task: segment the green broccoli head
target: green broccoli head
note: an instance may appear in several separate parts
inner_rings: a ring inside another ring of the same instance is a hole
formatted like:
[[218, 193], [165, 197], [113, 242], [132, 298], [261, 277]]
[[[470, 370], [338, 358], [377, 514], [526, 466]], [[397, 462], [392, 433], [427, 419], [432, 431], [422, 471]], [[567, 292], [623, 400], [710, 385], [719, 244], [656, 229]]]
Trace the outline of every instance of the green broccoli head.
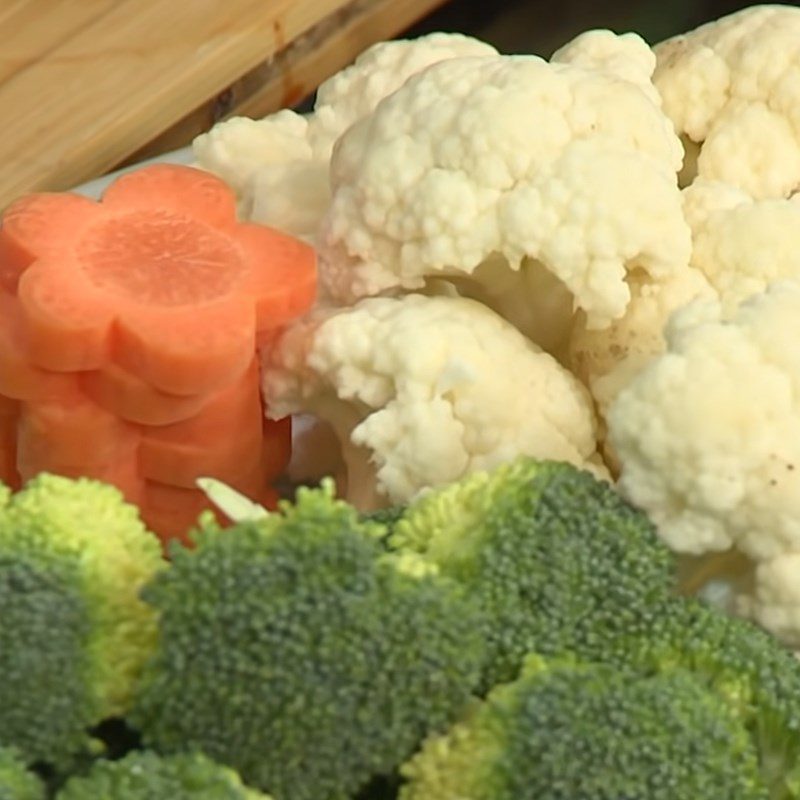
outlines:
[[87, 775], [70, 778], [56, 796], [56, 800], [155, 800], [270, 800], [267, 796], [244, 785], [236, 772], [211, 760], [200, 753], [185, 753], [163, 756], [150, 752], [135, 752], [118, 761], [97, 761]]
[[95, 481], [43, 474], [30, 482], [0, 510], [0, 676], [0, 745], [17, 746], [29, 761], [44, 761], [61, 767], [89, 746], [87, 728], [127, 709], [134, 681], [155, 641], [155, 614], [138, 597], [139, 588], [164, 564], [158, 539], [144, 528], [137, 511], [115, 488]]
[[401, 800], [569, 800], [576, 797], [597, 800], [767, 800], [768, 793], [759, 776], [757, 755], [743, 726], [721, 697], [707, 690], [683, 669], [648, 675], [609, 666], [555, 662], [550, 665], [538, 658], [532, 660], [516, 682], [498, 687], [445, 735], [431, 738], [402, 770], [408, 782], [400, 792]]
[[39, 777], [29, 770], [20, 755], [13, 748], [0, 747], [0, 800], [45, 800], [45, 789], [44, 784]]
[[131, 719], [142, 732], [147, 745], [164, 752], [195, 748], [236, 769], [246, 781], [284, 800], [323, 800], [351, 796], [373, 776], [386, 774], [407, 758], [427, 732], [445, 727], [467, 700], [478, 679], [483, 650], [479, 612], [460, 588], [413, 555], [388, 554], [381, 545], [382, 526], [360, 521], [354, 508], [333, 499], [332, 483], [326, 482], [321, 490], [300, 489], [296, 506], [284, 504], [280, 512], [221, 531], [208, 517], [195, 536], [195, 549], [174, 548], [172, 568], [158, 575], [143, 595], [160, 615], [159, 647], [145, 673]]
[[645, 515], [630, 506], [607, 484], [568, 464], [521, 458], [487, 473], [473, 474], [459, 482], [423, 496], [409, 507], [404, 517], [396, 523], [389, 544], [397, 549], [421, 553], [438, 565], [442, 573], [456, 579], [480, 599], [489, 625], [486, 635], [490, 652], [484, 683], [485, 689], [515, 677], [524, 654], [535, 651], [547, 655], [581, 651], [607, 639], [612, 631], [647, 631], [654, 607], [675, 588], [674, 558]]
[[594, 659], [622, 667], [666, 671], [677, 668], [691, 671], [696, 680], [715, 692], [739, 717], [750, 732], [759, 754], [764, 781], [770, 788], [771, 800], [786, 800], [800, 798], [800, 661], [772, 636], [748, 621], [725, 615], [698, 600], [673, 598], [665, 601], [660, 613], [653, 616], [652, 627], [647, 635], [632, 637], [621, 635], [604, 644], [600, 641], [592, 654]]

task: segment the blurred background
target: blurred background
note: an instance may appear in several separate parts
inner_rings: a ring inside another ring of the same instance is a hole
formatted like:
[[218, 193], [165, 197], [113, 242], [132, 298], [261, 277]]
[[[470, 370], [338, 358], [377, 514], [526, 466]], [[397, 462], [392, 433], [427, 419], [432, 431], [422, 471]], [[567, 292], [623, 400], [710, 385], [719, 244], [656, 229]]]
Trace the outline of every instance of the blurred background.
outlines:
[[410, 30], [409, 34], [414, 35], [437, 30], [459, 31], [483, 38], [505, 53], [531, 53], [548, 56], [561, 45], [582, 31], [592, 28], [609, 28], [619, 33], [634, 30], [651, 44], [752, 4], [727, 0], [650, 0], [634, 2], [619, 0], [559, 0], [555, 3], [536, 0], [452, 0]]

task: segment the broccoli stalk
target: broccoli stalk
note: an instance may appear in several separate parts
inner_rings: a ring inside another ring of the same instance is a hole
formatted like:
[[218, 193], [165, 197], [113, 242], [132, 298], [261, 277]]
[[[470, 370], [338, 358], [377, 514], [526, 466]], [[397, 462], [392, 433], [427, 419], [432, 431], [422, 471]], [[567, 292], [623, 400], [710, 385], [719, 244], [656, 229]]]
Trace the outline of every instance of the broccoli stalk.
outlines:
[[704, 688], [689, 672], [678, 670], [650, 675], [620, 670], [608, 665], [545, 662], [538, 657], [531, 659], [516, 682], [498, 687], [445, 735], [430, 738], [419, 753], [402, 770], [408, 782], [401, 791], [400, 800], [564, 800], [584, 797], [593, 800], [766, 800], [769, 796], [759, 774], [757, 754], [744, 727], [722, 698]]
[[153, 611], [138, 598], [139, 588], [164, 564], [158, 539], [145, 529], [134, 506], [127, 504], [117, 489], [95, 481], [41, 474], [0, 508], [0, 676], [0, 745], [16, 746], [29, 762], [44, 762], [61, 769], [97, 746], [91, 742], [87, 731], [105, 718], [126, 713], [133, 685], [153, 644], [156, 630]]
[[386, 530], [376, 523], [361, 522], [355, 508], [334, 499], [331, 481], [318, 490], [300, 489], [296, 506], [284, 502], [281, 512], [243, 521], [224, 531], [208, 516], [195, 534], [195, 549], [174, 546], [171, 569], [158, 575], [143, 595], [159, 616], [159, 647], [146, 670], [130, 721], [142, 731], [145, 744], [164, 753], [195, 748], [236, 769], [245, 781], [283, 800], [329, 800], [353, 796], [375, 776], [390, 774], [431, 730], [442, 729], [457, 715], [477, 683], [484, 651], [478, 610], [460, 588], [413, 555], [388, 554], [380, 541]]

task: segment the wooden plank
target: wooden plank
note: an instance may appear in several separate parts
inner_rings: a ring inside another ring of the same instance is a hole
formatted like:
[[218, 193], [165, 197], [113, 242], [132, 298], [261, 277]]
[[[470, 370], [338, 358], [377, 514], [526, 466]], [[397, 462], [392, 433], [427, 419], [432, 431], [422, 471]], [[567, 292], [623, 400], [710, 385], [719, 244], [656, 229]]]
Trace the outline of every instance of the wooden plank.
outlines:
[[261, 117], [285, 107], [292, 107], [312, 94], [320, 83], [353, 61], [357, 55], [374, 43], [394, 37], [447, 0], [360, 0], [338, 10], [272, 57], [235, 82], [218, 95], [131, 156], [118, 166], [124, 166], [186, 146], [198, 135], [223, 119], [235, 116]]
[[344, 4], [344, 0], [196, 0], [189, 4], [156, 0], [117, 0], [109, 10], [54, 48], [45, 57], [16, 72], [0, 86], [0, 108], [5, 109], [3, 135], [0, 139], [0, 210], [17, 195], [33, 190], [60, 190], [103, 173], [228, 86]]
[[42, 0], [4, 0], [0, 6], [0, 82], [4, 81], [17, 72], [46, 57], [50, 51], [84, 27], [97, 19], [114, 5], [114, 0], [49, 0], [44, 14]]

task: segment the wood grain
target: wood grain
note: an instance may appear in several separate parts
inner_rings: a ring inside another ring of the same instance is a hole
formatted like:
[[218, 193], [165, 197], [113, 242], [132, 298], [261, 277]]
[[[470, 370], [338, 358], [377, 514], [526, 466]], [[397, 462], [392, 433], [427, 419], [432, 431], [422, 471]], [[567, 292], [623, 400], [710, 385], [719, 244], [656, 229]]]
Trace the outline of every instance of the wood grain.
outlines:
[[282, 108], [293, 106], [310, 96], [324, 80], [350, 63], [357, 55], [376, 42], [393, 37], [442, 4], [446, 0], [360, 0], [351, 3], [320, 22], [285, 48], [252, 70], [215, 97], [126, 159], [120, 166], [125, 166], [187, 145], [196, 136], [221, 120], [236, 116], [259, 118]]
[[[399, 31], [413, 17], [438, 4], [437, 0], [230, 0], [4, 0], [0, 4], [0, 103], [5, 126], [0, 141], [0, 210], [17, 196], [31, 190], [63, 190], [106, 172], [174, 126], [234, 87], [264, 113], [289, 97], [276, 91], [277, 84], [287, 87], [285, 69], [296, 62], [291, 58], [275, 58], [325, 19], [336, 20], [338, 14], [351, 39], [335, 25], [327, 32], [337, 40], [297, 49], [311, 65], [296, 72], [304, 82], [298, 91], [307, 91], [369, 43], [369, 31], [383, 39]], [[346, 15], [346, 8], [366, 3], [363, 14]], [[383, 13], [395, 22], [377, 25], [374, 20]], [[258, 86], [265, 79], [271, 88]]]

